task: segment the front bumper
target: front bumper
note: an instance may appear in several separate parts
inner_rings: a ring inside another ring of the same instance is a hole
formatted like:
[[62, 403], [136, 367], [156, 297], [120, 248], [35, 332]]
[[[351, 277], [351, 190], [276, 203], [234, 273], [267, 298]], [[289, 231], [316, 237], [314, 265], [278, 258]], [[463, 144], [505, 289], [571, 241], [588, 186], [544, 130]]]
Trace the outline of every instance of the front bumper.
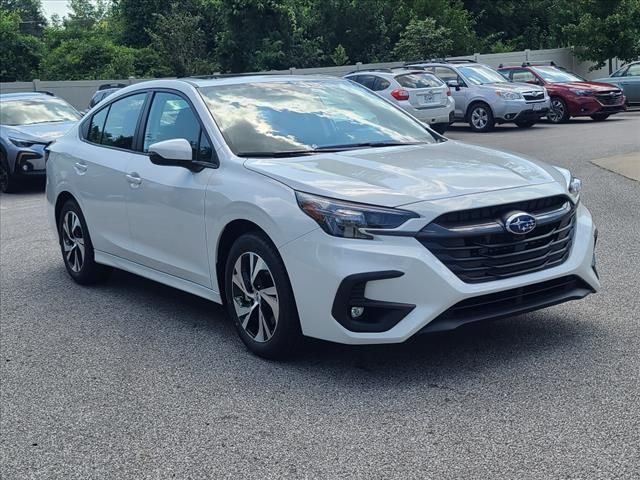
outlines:
[[529, 102], [522, 100], [499, 101], [494, 108], [494, 117], [498, 123], [528, 121], [536, 121], [543, 117], [548, 113], [550, 106], [550, 100], [547, 96], [543, 101]]
[[594, 97], [580, 97], [576, 96], [568, 99], [567, 104], [570, 116], [590, 116], [598, 114], [613, 114], [622, 112], [627, 110], [626, 103], [626, 99], [623, 95], [621, 98], [620, 103], [612, 105], [606, 105], [600, 102]]
[[[462, 302], [478, 297], [521, 289], [556, 280], [576, 279], [578, 286], [565, 295], [560, 291], [554, 301], [531, 303], [530, 308], [518, 310], [509, 305], [497, 305], [490, 318], [519, 313], [583, 296], [599, 289], [599, 281], [593, 266], [595, 239], [595, 229], [590, 212], [581, 204], [576, 211], [576, 230], [570, 255], [564, 263], [549, 269], [505, 279], [475, 284], [464, 283], [413, 237], [395, 236], [380, 236], [373, 240], [336, 239], [318, 229], [283, 246], [280, 252], [290, 276], [299, 312], [303, 333], [308, 336], [341, 343], [354, 344], [396, 343], [404, 341], [420, 331], [429, 331], [429, 324], [439, 319], [430, 330], [447, 330], [466, 323], [471, 314], [447, 323], [441, 322], [443, 315]], [[355, 291], [364, 299], [375, 303], [373, 307], [382, 309], [389, 316], [385, 331], [360, 331], [339, 318], [336, 309], [337, 297], [345, 279], [354, 278]], [[363, 274], [372, 274], [372, 280], [363, 282], [356, 281]]]

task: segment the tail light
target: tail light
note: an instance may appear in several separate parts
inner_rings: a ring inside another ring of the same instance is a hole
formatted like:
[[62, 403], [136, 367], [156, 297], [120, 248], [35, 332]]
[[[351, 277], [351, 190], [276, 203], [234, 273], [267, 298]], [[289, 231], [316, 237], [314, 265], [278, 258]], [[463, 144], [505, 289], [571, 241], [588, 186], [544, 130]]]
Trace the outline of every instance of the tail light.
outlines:
[[447, 88], [447, 96], [451, 96], [452, 95], [451, 90], [450, 88]]
[[391, 94], [395, 99], [401, 101], [410, 99], [409, 98], [409, 93], [407, 90], [403, 89], [396, 89], [391, 92]]

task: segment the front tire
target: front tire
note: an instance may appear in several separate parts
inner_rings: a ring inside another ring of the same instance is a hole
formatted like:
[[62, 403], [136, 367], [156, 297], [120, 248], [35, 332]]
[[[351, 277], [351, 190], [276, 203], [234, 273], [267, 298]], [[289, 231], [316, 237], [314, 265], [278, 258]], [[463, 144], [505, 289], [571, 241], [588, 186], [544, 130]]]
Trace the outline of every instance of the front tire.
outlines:
[[303, 345], [303, 339], [294, 296], [284, 264], [273, 245], [265, 235], [256, 232], [243, 235], [236, 240], [231, 249], [227, 258], [225, 268], [225, 301], [229, 315], [232, 319], [240, 337], [249, 350], [259, 356], [270, 359], [282, 359], [295, 355]]
[[570, 117], [566, 103], [559, 97], [552, 97], [551, 99], [549, 112], [547, 114], [547, 118], [550, 122], [555, 124], [564, 123], [568, 121]]
[[590, 117], [593, 119], [593, 120], [598, 122], [600, 121], [604, 121], [611, 115], [607, 114], [595, 114]]
[[75, 282], [82, 285], [94, 284], [106, 280], [112, 271], [112, 268], [95, 262], [93, 246], [83, 214], [79, 206], [75, 200], [69, 200], [63, 205], [58, 222], [59, 241], [64, 262], [68, 273]]
[[468, 120], [472, 130], [476, 132], [488, 132], [493, 130], [495, 125], [495, 120], [491, 108], [486, 104], [481, 102], [472, 105], [468, 113]]
[[450, 124], [446, 123], [434, 123], [436, 124], [431, 124], [430, 127], [439, 134], [443, 135], [447, 130]]
[[18, 180], [11, 172], [7, 161], [5, 156], [3, 152], [0, 152], [0, 192], [5, 193], [11, 193], [16, 192], [19, 188], [19, 184]]

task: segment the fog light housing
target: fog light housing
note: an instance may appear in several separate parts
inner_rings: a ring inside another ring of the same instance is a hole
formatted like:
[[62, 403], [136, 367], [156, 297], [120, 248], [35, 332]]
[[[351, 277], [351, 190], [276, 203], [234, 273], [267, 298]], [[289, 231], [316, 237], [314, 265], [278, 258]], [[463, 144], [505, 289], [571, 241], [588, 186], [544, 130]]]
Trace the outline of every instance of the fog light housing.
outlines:
[[364, 313], [364, 307], [358, 306], [353, 306], [355, 307], [351, 307], [350, 313], [352, 318], [360, 318]]

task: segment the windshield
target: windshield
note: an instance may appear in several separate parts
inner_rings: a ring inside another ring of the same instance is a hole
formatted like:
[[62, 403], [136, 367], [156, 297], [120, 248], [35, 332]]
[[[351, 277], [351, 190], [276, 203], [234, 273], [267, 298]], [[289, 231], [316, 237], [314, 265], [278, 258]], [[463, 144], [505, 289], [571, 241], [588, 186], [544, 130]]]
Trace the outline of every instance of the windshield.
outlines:
[[547, 82], [552, 83], [577, 82], [585, 81], [585, 79], [573, 73], [553, 67], [549, 66], [550, 67], [532, 67], [535, 72], [539, 75]]
[[0, 124], [11, 126], [29, 125], [34, 124], [51, 122], [72, 121], [78, 120], [80, 116], [74, 108], [63, 100], [55, 98], [24, 98], [18, 99], [4, 100], [0, 102]]
[[494, 70], [483, 65], [474, 65], [470, 66], [459, 66], [458, 70], [467, 81], [472, 84], [478, 85], [494, 83], [506, 83], [507, 81], [501, 74]]
[[230, 148], [238, 155], [281, 153], [299, 151], [310, 151], [323, 148], [347, 146], [354, 148], [363, 144], [434, 143], [435, 139], [422, 125], [376, 95], [346, 80], [304, 80], [276, 81], [213, 86], [201, 88], [202, 96]]

